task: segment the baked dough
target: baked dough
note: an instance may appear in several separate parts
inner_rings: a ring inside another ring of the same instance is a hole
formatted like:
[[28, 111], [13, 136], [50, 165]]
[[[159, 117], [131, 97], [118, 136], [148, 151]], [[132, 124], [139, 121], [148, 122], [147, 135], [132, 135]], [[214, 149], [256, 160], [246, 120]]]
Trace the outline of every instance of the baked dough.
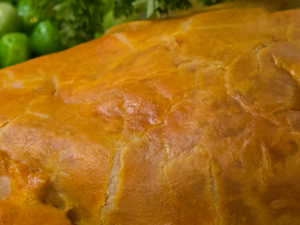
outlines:
[[207, 12], [172, 20], [134, 22], [113, 28], [101, 38], [63, 52], [39, 58], [0, 71], [0, 199], [0, 224], [34, 225], [39, 224], [68, 225], [73, 224], [88, 225], [294, 225], [300, 222], [300, 9], [272, 13], [259, 9], [227, 9]]

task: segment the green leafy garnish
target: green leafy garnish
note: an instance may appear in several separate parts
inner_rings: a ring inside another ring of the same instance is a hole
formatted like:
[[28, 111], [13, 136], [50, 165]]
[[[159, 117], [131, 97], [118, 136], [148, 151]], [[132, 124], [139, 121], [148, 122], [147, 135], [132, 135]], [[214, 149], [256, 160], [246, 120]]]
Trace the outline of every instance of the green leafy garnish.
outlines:
[[156, 15], [158, 17], [162, 14], [166, 14], [170, 11], [177, 10], [186, 10], [192, 7], [192, 5], [189, 0], [115, 0], [115, 9], [114, 7], [115, 15], [118, 17], [122, 15], [128, 16], [135, 12], [139, 13], [142, 12], [146, 12], [147, 18], [149, 18]]
[[[90, 40], [103, 34], [106, 29], [112, 25], [137, 19], [137, 14], [144, 14], [148, 18], [160, 17], [161, 14], [168, 14], [168, 12], [175, 10], [186, 10], [192, 7], [190, 0], [27, 0], [30, 8], [40, 21], [49, 20], [58, 28], [60, 38], [64, 48], [68, 48]], [[211, 5], [227, 0], [197, 0], [203, 3], [203, 5]], [[1, 0], [15, 3], [21, 0]]]
[[94, 32], [102, 32], [102, 24], [104, 12], [104, 1], [100, 0], [31, 0], [31, 4], [42, 19], [49, 19], [56, 23], [60, 29], [59, 33], [61, 38], [62, 43], [65, 48], [71, 47], [90, 40], [94, 38]]
[[203, 0], [199, 1], [202, 2], [204, 6], [208, 6], [223, 2], [225, 0]]
[[[161, 14], [168, 14], [169, 11], [178, 10], [186, 10], [192, 7], [191, 1], [187, 0], [115, 0], [115, 9], [114, 7], [115, 15], [118, 17], [125, 15], [125, 16], [129, 16], [134, 12], [138, 13], [142, 12], [146, 12], [146, 14], [147, 18], [154, 17], [160, 17]], [[227, 0], [199, 0], [203, 5], [204, 6], [208, 6], [216, 4], [225, 1], [229, 1]]]

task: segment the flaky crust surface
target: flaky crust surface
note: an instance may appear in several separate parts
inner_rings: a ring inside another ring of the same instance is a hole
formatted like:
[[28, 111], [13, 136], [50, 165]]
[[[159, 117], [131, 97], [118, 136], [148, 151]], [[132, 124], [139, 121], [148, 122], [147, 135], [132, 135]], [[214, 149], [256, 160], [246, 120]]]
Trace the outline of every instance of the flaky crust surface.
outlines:
[[272, 13], [259, 9], [227, 9], [199, 14], [175, 20], [136, 22], [114, 28], [103, 37], [61, 53], [43, 57], [0, 71], [0, 148], [1, 152], [0, 177], [0, 224], [51, 224], [67, 225], [71, 224], [134, 225], [243, 225], [291, 225], [300, 223], [300, 152], [300, 10], [294, 10]]

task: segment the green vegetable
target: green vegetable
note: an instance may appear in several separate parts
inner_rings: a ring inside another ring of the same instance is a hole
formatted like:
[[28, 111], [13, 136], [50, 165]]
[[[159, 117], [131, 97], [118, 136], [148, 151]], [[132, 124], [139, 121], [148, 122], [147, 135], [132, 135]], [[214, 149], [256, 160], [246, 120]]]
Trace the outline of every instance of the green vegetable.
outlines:
[[132, 15], [129, 17], [122, 16], [121, 18], [115, 18], [113, 10], [109, 10], [104, 16], [103, 21], [103, 26], [104, 30], [106, 30], [116, 25], [117, 25], [128, 22], [133, 21], [138, 19], [137, 15], [136, 14]]
[[120, 0], [122, 1], [115, 0], [115, 13], [116, 17], [120, 17], [123, 15], [127, 16], [127, 17], [131, 15], [135, 12], [139, 13], [140, 12], [146, 12], [146, 14], [148, 18], [155, 15], [155, 13], [158, 18], [161, 14], [167, 14], [170, 10], [174, 10], [178, 9], [183, 10], [189, 9], [192, 6], [189, 0], [178, 0], [174, 1], [170, 0]]
[[29, 41], [26, 35], [22, 33], [16, 32], [14, 33], [10, 33], [3, 36], [0, 41], [0, 66], [1, 68], [6, 67], [20, 63], [30, 59], [31, 54], [30, 53], [29, 45]]
[[48, 19], [52, 21], [55, 21], [60, 29], [59, 32], [62, 44], [66, 48], [71, 47], [90, 40], [94, 38], [94, 32], [103, 32], [102, 25], [102, 19], [104, 14], [105, 6], [107, 9], [110, 2], [111, 4], [111, 0], [107, 0], [107, 4], [102, 0], [31, 0], [31, 5], [35, 6], [35, 10], [42, 16], [42, 19]]
[[[107, 24], [107, 13], [112, 10], [114, 11], [113, 20], [117, 20], [109, 24], [119, 24], [118, 18], [125, 21], [125, 17], [130, 18], [138, 13], [147, 13], [148, 18], [158, 16], [163, 13], [167, 13], [172, 10], [182, 9], [183, 10], [190, 8], [192, 6], [189, 0], [28, 0], [35, 10], [36, 14], [40, 15], [42, 19], [50, 20], [58, 25], [60, 37], [64, 48], [67, 48], [90, 40], [101, 35], [106, 30], [104, 29], [111, 26]], [[208, 5], [217, 3], [224, 0], [199, 0]]]
[[[166, 14], [170, 11], [179, 9], [184, 10], [189, 8], [192, 6], [189, 0], [17, 0], [6, 0], [4, 1], [18, 2], [18, 11], [23, 20], [26, 32], [29, 33], [36, 22], [44, 20], [49, 20], [57, 26], [60, 39], [64, 48], [68, 48], [90, 40], [103, 34], [105, 30], [113, 25], [137, 19], [136, 15], [140, 13], [147, 15], [148, 18], [158, 17], [162, 14]], [[225, 0], [197, 0], [206, 5], [215, 4]]]
[[12, 32], [18, 31], [22, 28], [21, 27], [22, 24], [20, 19], [18, 16], [17, 10], [9, 3], [1, 2], [0, 5], [0, 37], [1, 37], [5, 34]]
[[5, 2], [10, 3], [14, 5], [15, 5], [18, 0], [1, 0], [0, 2]]
[[[187, 0], [115, 0], [115, 9], [114, 7], [116, 17], [121, 17], [124, 15], [128, 17], [134, 13], [146, 12], [147, 18], [154, 17], [160, 17], [161, 14], [168, 14], [169, 11], [178, 10], [186, 10], [192, 7], [191, 1]], [[219, 3], [225, 1], [229, 1], [227, 0], [200, 0], [198, 1], [203, 3], [203, 5], [207, 6]]]
[[103, 0], [104, 6], [104, 10], [103, 10], [105, 13], [111, 10], [113, 10], [114, 4], [114, 0]]
[[204, 3], [202, 4], [206, 6], [207, 6], [219, 3], [223, 2], [225, 0], [201, 0], [200, 2]]
[[22, 18], [23, 22], [24, 29], [27, 34], [30, 34], [39, 21], [39, 16], [33, 9], [33, 8], [30, 3], [32, 2], [29, 0], [19, 0], [17, 8], [18, 12], [18, 15]]
[[95, 32], [94, 37], [95, 39], [99, 38], [103, 36], [104, 32]]
[[34, 29], [30, 37], [30, 46], [32, 51], [35, 55], [39, 56], [52, 53], [59, 51], [63, 49], [60, 40], [58, 30], [53, 23], [52, 23], [48, 20], [39, 23]]

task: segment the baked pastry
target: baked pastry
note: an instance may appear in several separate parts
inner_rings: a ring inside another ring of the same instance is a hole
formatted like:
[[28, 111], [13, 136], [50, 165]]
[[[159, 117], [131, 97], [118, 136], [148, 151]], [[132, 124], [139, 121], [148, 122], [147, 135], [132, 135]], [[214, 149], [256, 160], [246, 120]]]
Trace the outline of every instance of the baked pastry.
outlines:
[[26, 225], [45, 224], [68, 225], [73, 224], [96, 225], [143, 225], [183, 225], [287, 225], [300, 223], [300, 85], [300, 10], [291, 10], [271, 13], [261, 9], [227, 9], [213, 11], [173, 20], [133, 22], [113, 28], [101, 38], [63, 52], [39, 58], [0, 71], [0, 148], [1, 152], [0, 175], [0, 224], [21, 224]]

